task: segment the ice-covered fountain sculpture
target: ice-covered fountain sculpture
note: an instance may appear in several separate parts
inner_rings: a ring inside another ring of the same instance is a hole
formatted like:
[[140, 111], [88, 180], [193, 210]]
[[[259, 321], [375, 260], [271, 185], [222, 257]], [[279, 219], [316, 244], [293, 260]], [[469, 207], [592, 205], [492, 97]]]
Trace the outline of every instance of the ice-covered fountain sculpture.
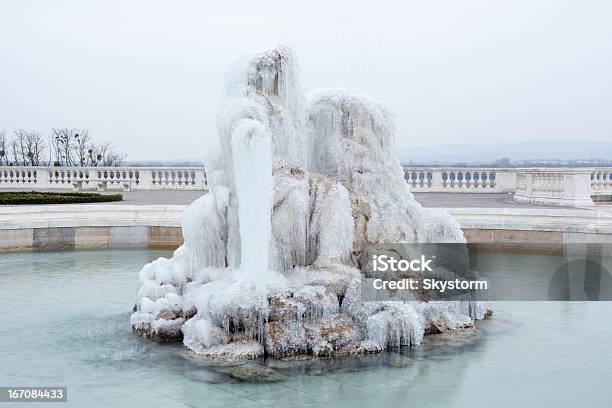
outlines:
[[393, 346], [419, 344], [429, 323], [436, 321], [436, 328], [449, 329], [466, 326], [485, 315], [485, 307], [477, 302], [384, 302], [362, 301], [358, 258], [369, 244], [397, 242], [465, 242], [458, 224], [445, 213], [422, 208], [414, 199], [403, 178], [403, 170], [393, 154], [394, 124], [389, 112], [369, 98], [352, 96], [339, 89], [314, 91], [306, 97], [301, 88], [295, 55], [289, 47], [279, 47], [236, 66], [227, 76], [225, 89], [226, 97], [218, 115], [219, 151], [206, 159], [209, 193], [194, 202], [185, 212], [182, 222], [184, 243], [170, 259], [161, 258], [145, 266], [140, 273], [138, 293], [131, 324], [137, 333], [159, 340], [183, 340], [185, 346], [196, 353], [215, 358], [255, 358], [263, 355], [277, 357], [301, 354], [326, 355], [379, 351]]

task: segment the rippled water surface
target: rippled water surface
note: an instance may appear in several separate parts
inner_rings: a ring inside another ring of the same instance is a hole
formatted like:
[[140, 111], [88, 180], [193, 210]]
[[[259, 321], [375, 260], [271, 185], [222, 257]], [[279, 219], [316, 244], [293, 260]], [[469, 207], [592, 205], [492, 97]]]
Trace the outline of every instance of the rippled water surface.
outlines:
[[[610, 402], [612, 377], [612, 302], [496, 302], [494, 318], [477, 323], [476, 330], [426, 338], [420, 347], [354, 359], [261, 361], [280, 382], [258, 383], [240, 381], [229, 375], [233, 368], [208, 365], [188, 353], [179, 345], [159, 345], [132, 335], [129, 325], [129, 317], [135, 296], [137, 274], [143, 264], [160, 256], [170, 256], [170, 251], [136, 250], [99, 250], [0, 254], [0, 386], [68, 386], [68, 403], [51, 406], [96, 407], [275, 407], [326, 406], [330, 407], [509, 406], [605, 406]], [[542, 255], [514, 255], [512, 259], [497, 263], [496, 268], [528, 270], [537, 282], [538, 268], [555, 260]]]

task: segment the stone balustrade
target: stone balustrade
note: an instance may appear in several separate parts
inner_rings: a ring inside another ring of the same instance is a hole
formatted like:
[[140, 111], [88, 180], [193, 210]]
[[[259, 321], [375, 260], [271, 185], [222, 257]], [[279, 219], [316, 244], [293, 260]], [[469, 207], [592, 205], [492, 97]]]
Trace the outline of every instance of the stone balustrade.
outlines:
[[483, 193], [513, 193], [515, 201], [533, 203], [576, 207], [593, 205], [592, 197], [602, 197], [609, 200], [612, 196], [612, 169], [608, 168], [532, 168], [528, 169], [512, 168], [469, 168], [447, 167], [404, 167], [406, 181], [414, 192], [460, 192]]
[[612, 168], [602, 168], [600, 169], [596, 169], [592, 171], [590, 177], [591, 187], [593, 195], [600, 196], [604, 196], [608, 198], [612, 197]]
[[515, 201], [541, 204], [549, 204], [576, 207], [593, 205], [591, 179], [591, 169], [578, 169], [552, 168], [550, 169], [519, 169], [516, 174], [516, 190], [514, 194]]
[[0, 168], [0, 189], [30, 189], [34, 190], [57, 189], [72, 189], [76, 191], [95, 190], [101, 191], [114, 190], [130, 191], [135, 190], [207, 190], [205, 171], [203, 167], [87, 167], [83, 168], [75, 167], [41, 167], [5, 166]]
[[486, 193], [514, 192], [515, 186], [516, 173], [510, 169], [488, 168], [462, 168], [440, 167], [404, 167], [404, 178], [414, 192], [463, 192]]
[[[593, 204], [591, 197], [612, 198], [612, 168], [486, 168], [436, 167], [404, 167], [406, 181], [413, 192], [512, 193], [516, 201], [577, 207]], [[86, 168], [64, 167], [47, 167], [1, 166], [0, 171], [0, 189], [30, 189], [34, 190], [57, 189], [72, 189], [77, 191], [96, 190], [100, 191], [113, 190], [207, 190], [206, 173], [204, 167], [90, 167]]]

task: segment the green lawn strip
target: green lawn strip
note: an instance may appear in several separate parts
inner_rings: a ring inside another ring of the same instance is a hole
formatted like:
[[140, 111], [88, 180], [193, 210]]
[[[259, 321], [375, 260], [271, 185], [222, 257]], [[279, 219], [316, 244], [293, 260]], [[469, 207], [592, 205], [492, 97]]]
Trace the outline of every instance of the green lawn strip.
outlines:
[[0, 205], [43, 204], [62, 204], [85, 203], [107, 202], [120, 201], [124, 198], [121, 194], [112, 194], [106, 195], [95, 193], [63, 192], [38, 192], [32, 191], [30, 192], [0, 192]]

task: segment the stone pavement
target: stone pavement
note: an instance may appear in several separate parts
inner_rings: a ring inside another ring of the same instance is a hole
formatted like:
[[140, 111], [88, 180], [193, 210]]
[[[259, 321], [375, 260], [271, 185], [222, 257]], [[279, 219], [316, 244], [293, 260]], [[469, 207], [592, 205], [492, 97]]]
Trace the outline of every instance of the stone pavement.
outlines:
[[[184, 191], [163, 190], [159, 191], [133, 191], [129, 192], [115, 191], [109, 191], [101, 194], [115, 194], [119, 193], [123, 195], [123, 201], [103, 203], [97, 203], [95, 204], [112, 205], [132, 204], [135, 205], [186, 205], [191, 203], [198, 198], [207, 193], [206, 191]], [[54, 192], [68, 192], [71, 190], [61, 189], [49, 189], [43, 191]], [[13, 191], [20, 191], [16, 189], [0, 189], [0, 192]], [[74, 204], [77, 205], [89, 205], [87, 204]], [[86, 191], [89, 192], [96, 192], [94, 191]]]
[[[549, 206], [515, 202], [510, 194], [499, 193], [414, 193], [415, 198], [425, 207], [464, 208], [538, 208], [565, 209], [569, 207]], [[134, 191], [122, 193], [125, 196], [123, 202], [106, 203], [110, 205], [117, 204], [140, 204], [144, 205], [161, 204], [173, 204], [184, 205], [189, 204], [206, 193], [202, 191]], [[594, 208], [602, 209], [601, 204]]]
[[[511, 194], [501, 193], [434, 193], [414, 193], [415, 198], [425, 207], [460, 208], [527, 208], [556, 209], [563, 210], [572, 208], [521, 203], [513, 201]], [[120, 202], [100, 203], [96, 204], [113, 205], [129, 204], [140, 205], [185, 205], [189, 204], [206, 193], [205, 191], [177, 191], [167, 190], [165, 191], [141, 191], [121, 192], [125, 199]], [[599, 210], [612, 210], [612, 205], [601, 204], [589, 208]], [[110, 191], [104, 194], [113, 194], [118, 192]], [[0, 189], [0, 191], [16, 191], [14, 190]], [[47, 190], [51, 191], [67, 191], [65, 190]]]
[[122, 202], [117, 202], [105, 203], [110, 205], [117, 204], [128, 204], [151, 205], [188, 205], [198, 198], [206, 194], [206, 191], [175, 191], [168, 190], [164, 191], [140, 191], [122, 192], [124, 198]]
[[431, 193], [413, 193], [418, 202], [425, 207], [462, 208], [558, 208], [563, 208], [563, 207], [521, 203], [514, 201], [511, 194], [503, 193], [457, 193], [433, 192]]

